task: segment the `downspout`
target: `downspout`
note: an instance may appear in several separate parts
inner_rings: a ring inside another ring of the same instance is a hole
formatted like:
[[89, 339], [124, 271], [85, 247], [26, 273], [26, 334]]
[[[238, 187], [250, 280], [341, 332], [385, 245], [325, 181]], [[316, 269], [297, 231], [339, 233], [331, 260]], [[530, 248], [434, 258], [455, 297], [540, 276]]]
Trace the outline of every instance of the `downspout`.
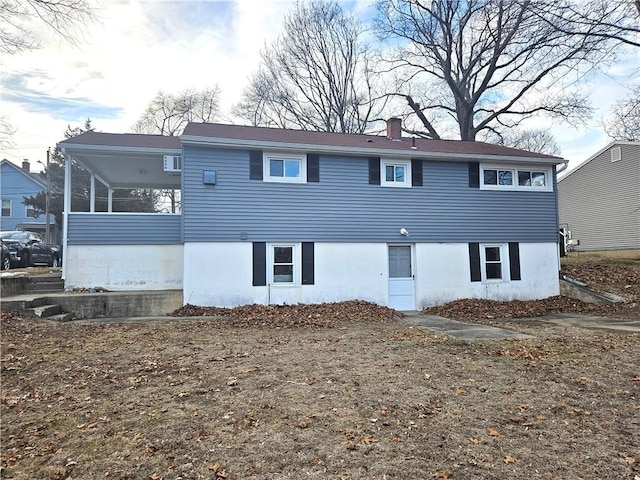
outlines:
[[91, 213], [95, 213], [95, 174], [91, 172], [90, 177], [90, 211]]
[[[558, 180], [557, 178], [558, 174], [566, 170], [570, 161], [566, 160], [561, 163], [559, 168], [556, 168], [555, 181], [555, 192], [556, 214], [556, 225], [557, 223], [556, 231], [559, 233], [560, 229], [559, 220], [560, 222], [559, 213], [559, 198], [557, 184], [558, 186]], [[558, 242], [557, 255], [557, 271], [560, 272], [562, 267], [561, 265], [560, 252], [560, 247]], [[558, 236], [556, 240], [559, 240]]]
[[66, 280], [67, 264], [68, 242], [68, 230], [69, 214], [71, 210], [71, 159], [70, 155], [66, 154], [64, 147], [61, 149], [65, 159], [64, 180], [64, 192], [63, 215], [62, 262], [62, 271], [61, 278]]

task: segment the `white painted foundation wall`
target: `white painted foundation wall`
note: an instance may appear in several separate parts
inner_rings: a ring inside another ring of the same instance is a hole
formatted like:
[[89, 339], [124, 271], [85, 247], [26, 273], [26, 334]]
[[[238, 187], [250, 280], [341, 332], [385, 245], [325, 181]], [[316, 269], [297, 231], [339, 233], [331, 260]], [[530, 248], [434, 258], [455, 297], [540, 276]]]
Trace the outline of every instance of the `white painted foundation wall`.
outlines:
[[[226, 243], [185, 243], [184, 248], [184, 302], [204, 306], [222, 306], [227, 307], [253, 303], [270, 304], [320, 303], [357, 299], [388, 305], [388, 245], [384, 243], [347, 244], [343, 243], [315, 243], [315, 285], [252, 287], [252, 244], [248, 242]], [[553, 243], [520, 243], [521, 280], [489, 283], [470, 282], [468, 243], [460, 244], [414, 244], [414, 265], [416, 309], [463, 298], [483, 298], [503, 300], [544, 298], [559, 294], [559, 263], [557, 245]]]
[[102, 287], [114, 291], [141, 290], [166, 290], [183, 288], [183, 245], [68, 245], [63, 259], [65, 263], [65, 289]]

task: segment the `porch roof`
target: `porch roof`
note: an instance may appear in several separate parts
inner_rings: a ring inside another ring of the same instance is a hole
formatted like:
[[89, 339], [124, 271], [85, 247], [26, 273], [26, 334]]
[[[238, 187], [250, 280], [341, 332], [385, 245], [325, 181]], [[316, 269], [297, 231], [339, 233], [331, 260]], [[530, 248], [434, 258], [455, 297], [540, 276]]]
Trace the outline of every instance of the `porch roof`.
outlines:
[[87, 132], [58, 143], [58, 148], [78, 162], [88, 170], [93, 173], [104, 183], [113, 188], [164, 188], [179, 189], [181, 184], [181, 178], [179, 174], [173, 174], [164, 171], [164, 155], [181, 155], [181, 145], [179, 137], [169, 136], [138, 134], [119, 134], [95, 132]]

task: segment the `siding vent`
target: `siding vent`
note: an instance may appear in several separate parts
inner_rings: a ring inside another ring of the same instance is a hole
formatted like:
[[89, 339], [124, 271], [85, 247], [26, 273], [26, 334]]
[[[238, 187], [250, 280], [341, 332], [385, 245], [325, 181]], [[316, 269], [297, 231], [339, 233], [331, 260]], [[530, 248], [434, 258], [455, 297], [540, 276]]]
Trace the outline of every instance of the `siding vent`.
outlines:
[[611, 162], [616, 162], [621, 160], [621, 148], [622, 147], [618, 146], [617, 147], [613, 147], [611, 150]]

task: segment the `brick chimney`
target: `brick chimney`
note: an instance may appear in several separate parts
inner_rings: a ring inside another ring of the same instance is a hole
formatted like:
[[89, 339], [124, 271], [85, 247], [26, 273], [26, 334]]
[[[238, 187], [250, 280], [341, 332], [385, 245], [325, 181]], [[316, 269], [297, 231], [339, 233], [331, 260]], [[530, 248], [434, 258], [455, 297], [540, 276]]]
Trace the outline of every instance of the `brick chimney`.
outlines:
[[402, 136], [401, 123], [401, 119], [396, 117], [392, 117], [387, 120], [387, 138], [394, 140], [401, 140]]
[[24, 159], [22, 163], [22, 169], [28, 173], [30, 173], [30, 163], [28, 159]]

